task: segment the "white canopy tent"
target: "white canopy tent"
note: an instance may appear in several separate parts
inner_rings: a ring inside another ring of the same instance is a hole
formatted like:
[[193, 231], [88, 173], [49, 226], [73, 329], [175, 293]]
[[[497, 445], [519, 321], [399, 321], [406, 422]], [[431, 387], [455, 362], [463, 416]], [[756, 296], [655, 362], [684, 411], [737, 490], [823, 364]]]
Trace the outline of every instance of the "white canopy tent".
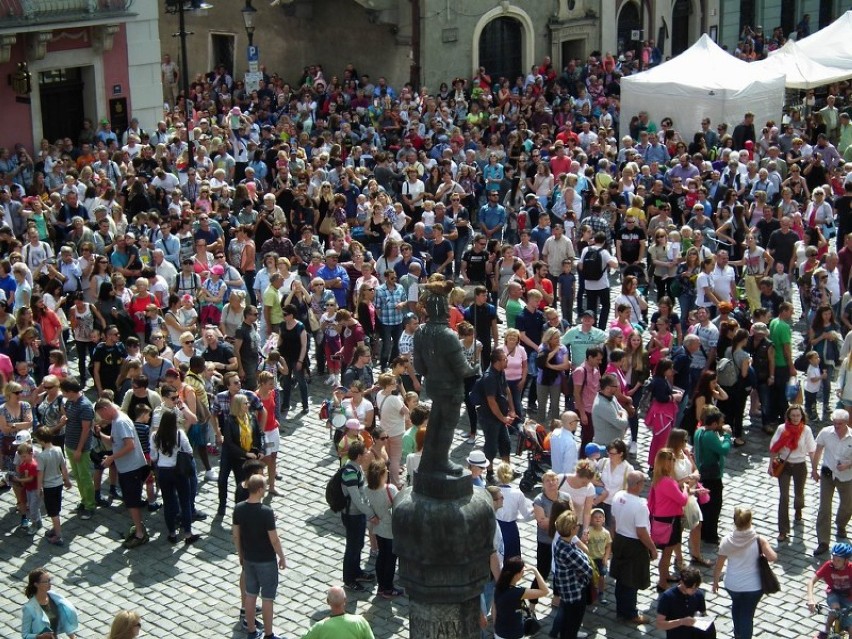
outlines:
[[758, 126], [770, 119], [780, 121], [784, 97], [784, 76], [779, 73], [769, 73], [735, 58], [721, 48], [705, 33], [691, 48], [671, 60], [648, 71], [623, 78], [621, 82], [621, 109], [622, 131], [626, 132], [629, 118], [641, 111], [647, 111], [652, 121], [657, 122], [667, 116], [672, 118], [675, 128], [682, 132], [699, 131], [702, 118], [707, 117], [714, 123], [725, 122], [732, 127], [741, 121], [745, 112], [750, 111], [755, 114], [755, 121]]
[[774, 51], [765, 59], [751, 64], [756, 67], [771, 75], [778, 73], [785, 74], [787, 89], [810, 89], [852, 77], [852, 65], [841, 68], [825, 65], [813, 59], [802, 51], [799, 45], [793, 41], [788, 41], [784, 46]]
[[[837, 67], [843, 69], [852, 69], [852, 10], [845, 13], [839, 18], [824, 28], [809, 36], [796, 42], [796, 49], [813, 61], [831, 67]], [[851, 72], [845, 76], [850, 78]]]

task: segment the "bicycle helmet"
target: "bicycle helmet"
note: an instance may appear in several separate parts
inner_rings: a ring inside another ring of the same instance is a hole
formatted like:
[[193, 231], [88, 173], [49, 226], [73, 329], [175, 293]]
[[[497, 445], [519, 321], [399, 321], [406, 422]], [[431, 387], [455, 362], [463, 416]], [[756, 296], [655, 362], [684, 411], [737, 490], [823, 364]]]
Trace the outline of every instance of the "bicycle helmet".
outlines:
[[831, 550], [831, 555], [847, 559], [852, 558], [852, 544], [845, 542], [834, 543]]

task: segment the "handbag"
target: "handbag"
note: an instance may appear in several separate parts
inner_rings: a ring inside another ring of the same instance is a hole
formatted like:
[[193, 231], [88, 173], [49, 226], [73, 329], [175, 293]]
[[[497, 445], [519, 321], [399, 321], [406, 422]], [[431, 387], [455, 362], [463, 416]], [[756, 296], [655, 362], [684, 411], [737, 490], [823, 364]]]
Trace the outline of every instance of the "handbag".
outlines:
[[760, 536], [757, 540], [759, 554], [758, 559], [758, 568], [760, 576], [761, 588], [764, 594], [774, 594], [781, 590], [780, 584], [770, 565], [768, 560], [763, 553], [760, 544]]
[[541, 628], [541, 624], [531, 612], [526, 601], [521, 601], [521, 608], [524, 617], [523, 621], [524, 633], [525, 636], [532, 636], [538, 633]]
[[707, 504], [710, 500], [710, 491], [703, 486], [700, 482], [696, 482], [695, 488], [697, 489], [696, 494], [696, 500], [699, 505], [703, 505]]
[[176, 459], [175, 467], [177, 475], [181, 477], [190, 477], [193, 472], [193, 458], [192, 454], [180, 450], [180, 436], [178, 436]]
[[324, 235], [328, 235], [332, 232], [335, 227], [335, 220], [333, 215], [327, 214], [321, 221], [318, 229], [319, 233]]
[[309, 327], [312, 332], [317, 332], [320, 328], [320, 324], [318, 319], [314, 311], [310, 307], [307, 310], [307, 315]]
[[771, 473], [773, 477], [777, 478], [781, 476], [783, 472], [787, 462], [787, 458], [783, 459], [779, 456], [772, 459], [771, 464]]
[[[650, 536], [655, 545], [662, 547], [666, 547], [670, 545], [673, 529], [673, 517], [658, 518], [651, 515], [650, 524]], [[665, 521], [667, 519], [670, 521]]]

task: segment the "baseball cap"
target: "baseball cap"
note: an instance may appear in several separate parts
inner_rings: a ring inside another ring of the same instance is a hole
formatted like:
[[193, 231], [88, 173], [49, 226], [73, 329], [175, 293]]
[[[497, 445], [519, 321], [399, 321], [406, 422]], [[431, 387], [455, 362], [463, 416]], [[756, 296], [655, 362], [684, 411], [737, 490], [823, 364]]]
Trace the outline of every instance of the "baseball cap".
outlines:
[[364, 426], [363, 426], [358, 419], [348, 419], [345, 424], [345, 428], [349, 430], [358, 430], [356, 431], [364, 430]]
[[606, 448], [595, 443], [589, 443], [584, 447], [585, 456], [590, 457], [593, 455], [598, 454], [602, 455], [606, 453]]
[[753, 324], [752, 328], [753, 332], [758, 333], [765, 334], [763, 335], [769, 334], [769, 330], [766, 324], [762, 322], [758, 322]]
[[581, 318], [588, 317], [593, 318], [593, 320], [595, 316], [593, 311], [589, 310], [585, 310], [580, 316]]
[[486, 457], [485, 453], [480, 450], [473, 450], [470, 454], [467, 460], [468, 465], [475, 466], [482, 468], [488, 468], [490, 465], [490, 461]]
[[224, 269], [221, 265], [217, 264], [211, 268], [211, 273], [215, 274], [220, 276], [224, 274]]
[[14, 444], [18, 445], [26, 443], [30, 443], [32, 439], [30, 430], [22, 430], [18, 431], [15, 437]]

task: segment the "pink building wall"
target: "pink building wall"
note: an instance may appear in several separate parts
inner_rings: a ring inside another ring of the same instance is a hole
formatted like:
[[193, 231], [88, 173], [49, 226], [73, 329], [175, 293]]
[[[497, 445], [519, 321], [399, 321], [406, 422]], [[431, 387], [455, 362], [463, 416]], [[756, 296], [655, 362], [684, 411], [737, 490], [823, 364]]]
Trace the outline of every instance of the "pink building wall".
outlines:
[[[17, 143], [22, 143], [33, 153], [31, 104], [21, 101], [24, 97], [15, 94], [6, 79], [16, 72], [18, 62], [26, 60], [26, 34], [20, 34], [11, 50], [10, 63], [0, 63], [0, 82], [4, 86], [0, 93], [0, 109], [3, 125], [0, 129], [0, 147], [10, 147]], [[109, 114], [109, 99], [115, 97], [126, 97], [128, 101], [128, 109], [133, 109], [130, 100], [126, 28], [122, 23], [118, 32], [114, 35], [113, 46], [111, 50], [103, 54], [103, 63], [104, 103], [97, 105], [98, 113], [87, 114], [93, 121], [97, 117]], [[92, 46], [92, 28], [71, 29], [70, 28], [54, 30], [54, 34], [59, 34], [59, 39], [48, 43], [47, 48], [49, 53], [88, 48]], [[32, 92], [38, 92], [38, 74], [33, 72], [32, 83]], [[121, 85], [121, 93], [113, 95], [113, 85]], [[85, 38], [78, 36], [84, 32], [88, 33]]]

